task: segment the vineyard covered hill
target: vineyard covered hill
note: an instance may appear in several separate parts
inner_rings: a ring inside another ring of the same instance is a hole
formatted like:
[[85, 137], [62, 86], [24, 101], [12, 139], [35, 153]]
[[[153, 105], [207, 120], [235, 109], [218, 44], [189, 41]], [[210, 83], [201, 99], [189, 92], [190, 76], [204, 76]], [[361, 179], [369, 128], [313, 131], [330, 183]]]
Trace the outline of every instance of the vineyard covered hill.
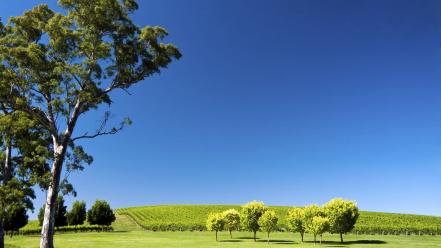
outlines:
[[[236, 205], [166, 205], [162, 206], [148, 206], [116, 209], [118, 214], [128, 216], [140, 226], [147, 230], [156, 230], [160, 231], [173, 230], [205, 230], [205, 224], [208, 214], [212, 212], [219, 212], [233, 208], [240, 211], [240, 206]], [[378, 234], [441, 234], [441, 217], [417, 215], [371, 212], [361, 211], [359, 220], [354, 231], [355, 233]], [[280, 230], [286, 230], [286, 224], [285, 219], [289, 207], [277, 206], [269, 207], [276, 211], [279, 216]]]

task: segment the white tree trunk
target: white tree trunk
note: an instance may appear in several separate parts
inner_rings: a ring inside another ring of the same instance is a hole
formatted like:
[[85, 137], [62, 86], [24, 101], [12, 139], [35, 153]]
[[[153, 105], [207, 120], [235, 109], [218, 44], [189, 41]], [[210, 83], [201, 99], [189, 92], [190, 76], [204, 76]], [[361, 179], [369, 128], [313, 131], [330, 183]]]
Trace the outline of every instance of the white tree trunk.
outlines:
[[5, 160], [3, 176], [4, 176], [3, 180], [3, 184], [6, 185], [9, 180], [11, 179], [12, 175], [12, 163], [11, 158], [12, 154], [11, 143], [10, 141], [5, 139], [6, 148], [5, 153]]
[[[78, 118], [81, 112], [82, 103], [78, 97], [75, 105], [72, 116], [69, 120], [65, 131], [61, 139], [58, 135], [58, 131], [52, 134], [54, 154], [54, 160], [51, 171], [51, 181], [47, 193], [47, 197], [44, 214], [44, 218], [42, 227], [40, 244], [40, 248], [53, 248], [54, 246], [53, 239], [55, 219], [55, 209], [56, 199], [58, 195], [61, 172], [67, 149], [68, 143], [69, 142]], [[55, 121], [52, 116], [49, 121], [56, 131], [57, 130]]]
[[42, 226], [40, 245], [40, 248], [53, 248], [54, 246], [53, 239], [55, 219], [55, 211], [56, 199], [58, 195], [60, 179], [63, 164], [66, 150], [65, 146], [61, 145], [54, 148], [56, 156], [52, 166], [51, 175], [51, 182], [47, 191], [47, 196], [44, 213], [44, 218]]
[[[12, 154], [11, 147], [11, 142], [5, 138], [4, 142], [6, 146], [5, 153], [5, 158], [3, 172], [3, 185], [6, 185], [11, 178], [12, 176], [12, 163], [11, 158]], [[4, 240], [5, 233], [4, 229], [4, 225], [3, 218], [0, 218], [0, 248], [4, 248], [5, 247]], [[1, 216], [5, 216], [2, 213]], [[0, 211], [4, 211], [3, 209]]]

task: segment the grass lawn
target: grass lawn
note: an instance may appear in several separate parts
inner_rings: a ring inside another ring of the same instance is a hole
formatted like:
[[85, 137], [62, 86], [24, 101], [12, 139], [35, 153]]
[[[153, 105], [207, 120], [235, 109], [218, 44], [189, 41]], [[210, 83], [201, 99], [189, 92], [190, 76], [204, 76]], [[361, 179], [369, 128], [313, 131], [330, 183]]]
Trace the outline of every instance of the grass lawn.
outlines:
[[[109, 233], [92, 233], [60, 234], [55, 236], [55, 246], [65, 248], [96, 248], [107, 247], [142, 248], [149, 247], [153, 248], [168, 247], [190, 248], [197, 247], [266, 247], [270, 246], [275, 247], [314, 247], [311, 236], [306, 236], [306, 243], [299, 243], [299, 234], [285, 233], [275, 233], [270, 236], [270, 244], [266, 244], [265, 233], [258, 233], [259, 240], [255, 243], [251, 238], [253, 234], [244, 232], [237, 232], [233, 234], [233, 239], [231, 240], [226, 232], [222, 232], [219, 236], [220, 242], [214, 242], [214, 233], [208, 232], [160, 232], [138, 231], [116, 231]], [[345, 235], [346, 243], [342, 245], [338, 243], [339, 237], [336, 235], [324, 235], [325, 242], [321, 247], [349, 247], [353, 248], [362, 247], [396, 248], [415, 247], [427, 248], [432, 247], [441, 247], [441, 236], [395, 236], [365, 235]], [[39, 236], [21, 236], [12, 238], [6, 238], [6, 248], [37, 248], [39, 244]]]

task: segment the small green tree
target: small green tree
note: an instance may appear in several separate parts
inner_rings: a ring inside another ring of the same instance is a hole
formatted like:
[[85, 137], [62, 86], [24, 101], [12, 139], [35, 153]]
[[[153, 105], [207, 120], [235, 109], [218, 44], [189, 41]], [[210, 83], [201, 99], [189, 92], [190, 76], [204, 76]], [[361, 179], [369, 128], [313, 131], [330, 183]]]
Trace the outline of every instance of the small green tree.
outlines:
[[[58, 196], [56, 202], [55, 210], [56, 208], [55, 217], [55, 227], [67, 226], [67, 208], [64, 204], [64, 200], [62, 196]], [[40, 209], [38, 215], [38, 217], [39, 225], [42, 226], [44, 220], [45, 206], [44, 204]]]
[[110, 206], [106, 201], [102, 200], [97, 200], [87, 214], [87, 219], [89, 223], [89, 224], [93, 225], [110, 226], [115, 220], [115, 216]]
[[304, 220], [303, 218], [304, 227], [305, 231], [309, 233], [314, 229], [313, 224], [313, 218], [318, 216], [325, 217], [325, 214], [323, 208], [315, 204], [310, 204], [312, 205], [308, 205], [303, 208], [304, 214]]
[[271, 210], [268, 210], [259, 218], [258, 223], [262, 231], [267, 232], [267, 241], [269, 244], [269, 238], [270, 232], [271, 232], [277, 229], [278, 218], [275, 212]]
[[349, 201], [338, 198], [337, 199], [333, 199], [324, 205], [324, 208], [326, 215], [329, 219], [330, 229], [331, 233], [336, 233], [340, 234], [341, 243], [343, 243], [343, 234], [351, 231], [354, 227], [359, 216], [359, 211], [357, 206], [354, 201]]
[[223, 230], [224, 226], [224, 218], [223, 214], [219, 213], [210, 213], [208, 216], [207, 221], [207, 225], [206, 223], [207, 230], [211, 231], [215, 231], [216, 235], [216, 241], [218, 241], [218, 232]]
[[86, 203], [83, 201], [75, 201], [72, 206], [72, 208], [70, 212], [69, 212], [67, 216], [68, 218], [68, 224], [76, 226], [77, 225], [82, 225], [86, 219]]
[[56, 204], [56, 210], [55, 215], [56, 213], [55, 220], [55, 227], [57, 228], [68, 225], [67, 224], [67, 206], [65, 206], [64, 198], [60, 195], [57, 197]]
[[10, 231], [11, 237], [13, 234], [13, 232], [17, 231], [28, 223], [28, 216], [26, 212], [26, 208], [21, 206], [20, 206], [9, 209], [9, 210], [6, 217], [4, 221], [4, 228], [6, 232]]
[[310, 226], [309, 224], [308, 231], [308, 232], [312, 233], [314, 237], [314, 244], [316, 243], [316, 239], [317, 235], [320, 235], [320, 245], [322, 242], [322, 234], [327, 231], [329, 230], [329, 219], [325, 217], [320, 216], [316, 216], [312, 218], [312, 221]]
[[232, 231], [234, 230], [238, 230], [240, 227], [240, 214], [237, 210], [233, 209], [230, 209], [223, 212], [223, 216], [225, 227], [229, 232], [230, 236], [231, 239], [232, 237]]
[[294, 207], [288, 210], [287, 221], [288, 227], [290, 231], [295, 232], [299, 232], [301, 236], [301, 241], [303, 242], [304, 240], [305, 226], [304, 222], [305, 218], [304, 209], [299, 207]]
[[45, 206], [41, 207], [38, 214], [38, 218], [39, 226], [42, 226], [44, 218], [44, 213], [45, 207], [43, 207]]
[[241, 217], [241, 221], [243, 228], [254, 233], [253, 234], [254, 241], [256, 241], [256, 234], [257, 232], [260, 228], [258, 221], [261, 216], [267, 211], [267, 207], [265, 206], [263, 202], [252, 201], [242, 206]]

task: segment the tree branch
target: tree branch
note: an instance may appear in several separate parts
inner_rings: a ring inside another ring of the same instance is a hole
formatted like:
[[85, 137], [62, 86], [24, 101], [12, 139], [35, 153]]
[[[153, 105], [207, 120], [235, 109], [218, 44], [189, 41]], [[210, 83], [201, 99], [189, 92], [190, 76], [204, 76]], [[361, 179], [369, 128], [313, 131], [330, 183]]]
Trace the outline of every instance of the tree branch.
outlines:
[[130, 120], [129, 122], [125, 121], [121, 123], [119, 127], [113, 127], [113, 128], [109, 130], [105, 130], [105, 128], [110, 117], [110, 112], [105, 112], [104, 117], [99, 127], [94, 134], [90, 135], [87, 132], [80, 136], [74, 138], [70, 140], [73, 141], [80, 139], [88, 139], [95, 138], [99, 136], [116, 134], [117, 133], [123, 129], [126, 124], [130, 124]]
[[76, 137], [70, 140], [73, 141], [81, 139], [90, 139], [95, 138], [99, 136], [108, 135], [116, 134], [117, 133], [123, 129], [123, 125], [117, 128], [112, 128], [111, 130], [103, 131], [96, 132], [96, 133], [92, 135], [88, 135], [86, 132], [84, 135]]

